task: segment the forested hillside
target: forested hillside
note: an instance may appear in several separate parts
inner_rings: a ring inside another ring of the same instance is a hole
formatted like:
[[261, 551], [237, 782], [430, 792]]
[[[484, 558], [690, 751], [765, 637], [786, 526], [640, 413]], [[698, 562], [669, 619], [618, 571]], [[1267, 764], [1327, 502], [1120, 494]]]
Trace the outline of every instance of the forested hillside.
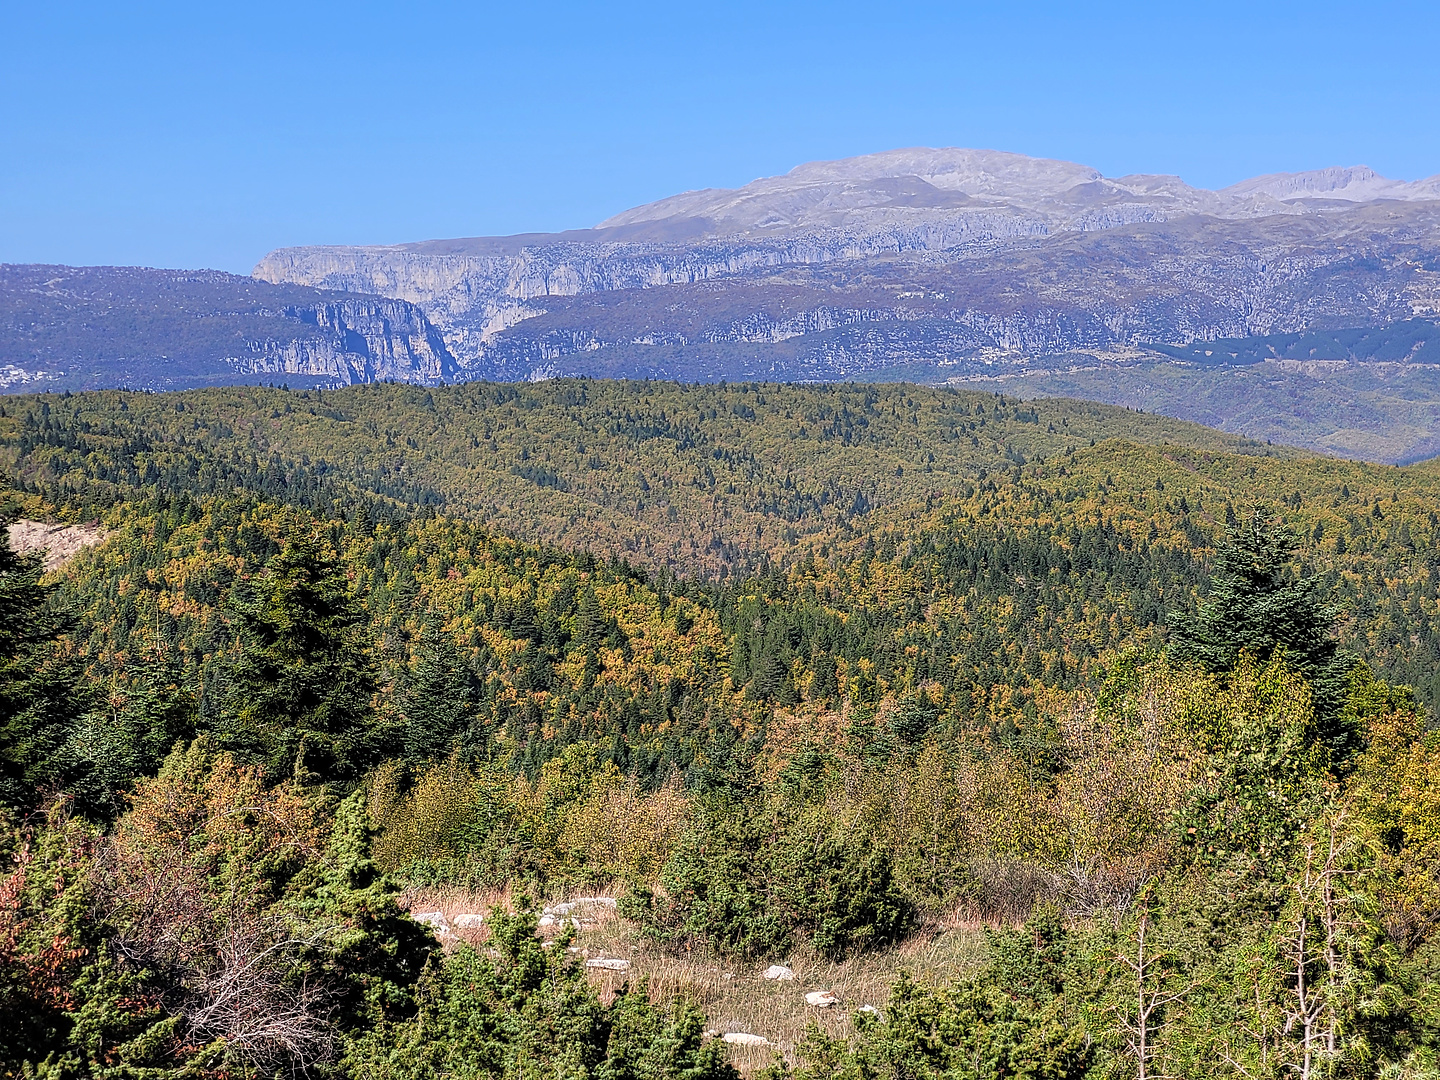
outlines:
[[[636, 562], [714, 573], [786, 551], [801, 537], [829, 538], [874, 507], [888, 512], [1020, 479], [1023, 471], [1053, 479], [1076, 468], [1068, 457], [1111, 439], [1288, 460], [1296, 454], [1155, 416], [1075, 402], [1020, 402], [992, 395], [907, 387], [743, 385], [696, 386], [580, 380], [530, 385], [473, 384], [431, 389], [385, 386], [297, 392], [238, 387], [175, 395], [107, 393], [8, 399], [0, 408], [0, 440], [20, 479], [90, 506], [160, 483], [168, 490], [229, 491], [235, 484], [289, 500], [365, 496], [482, 519], [506, 534], [630, 556]], [[1289, 483], [1285, 470], [1250, 461], [1274, 486]]]
[[[106, 539], [53, 573], [0, 549], [0, 777], [11, 866], [0, 890], [0, 1001], [15, 1021], [0, 1038], [9, 1075], [263, 1074], [728, 1077], [733, 1067], [696, 1007], [696, 983], [644, 985], [638, 974], [695, 958], [746, 975], [771, 962], [869, 964], [927, 942], [971, 934], [979, 962], [894, 983], [889, 1002], [797, 1038], [772, 1030], [774, 1076], [1430, 1075], [1440, 1043], [1437, 974], [1440, 650], [1440, 477], [1432, 464], [1386, 468], [1308, 456], [1125, 410], [908, 387], [684, 386], [577, 382], [533, 386], [359, 387], [325, 393], [238, 388], [169, 395], [107, 393], [6, 399], [0, 441], [14, 483], [6, 516], [100, 522]], [[521, 897], [555, 900], [579, 891], [618, 894], [629, 987], [589, 981], [569, 928], [540, 926]], [[404, 913], [427, 889], [498, 901], [482, 933], [438, 938]]]

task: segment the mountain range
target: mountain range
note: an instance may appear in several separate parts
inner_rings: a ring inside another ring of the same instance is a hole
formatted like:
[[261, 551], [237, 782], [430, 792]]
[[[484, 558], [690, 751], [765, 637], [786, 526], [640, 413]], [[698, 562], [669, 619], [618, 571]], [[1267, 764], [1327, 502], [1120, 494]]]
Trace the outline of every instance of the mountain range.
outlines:
[[690, 192], [618, 214], [591, 230], [375, 247], [310, 247], [272, 251], [254, 270], [259, 279], [399, 297], [423, 307], [468, 375], [507, 379], [574, 373], [669, 377], [855, 378], [919, 364], [944, 377], [991, 373], [995, 365], [1062, 357], [1079, 350], [1123, 357], [1144, 354], [1150, 345], [1374, 324], [1433, 314], [1440, 303], [1440, 177], [1404, 184], [1358, 168], [1256, 177], [1220, 191], [1199, 190], [1172, 176], [1106, 177], [1086, 166], [988, 150], [904, 150], [809, 165], [735, 189]]
[[[1440, 380], [1433, 320], [1440, 311], [1440, 176], [1405, 183], [1359, 167], [1259, 176], [1213, 192], [1161, 174], [1109, 178], [1085, 165], [985, 150], [913, 148], [808, 165], [737, 188], [692, 191], [619, 213], [591, 229], [378, 246], [287, 247], [264, 256], [249, 279], [227, 275], [111, 268], [9, 267], [0, 273], [0, 380], [19, 390], [120, 384], [160, 388], [273, 378], [327, 385], [388, 379], [427, 383], [583, 376], [706, 380], [996, 382], [1012, 393], [1079, 395], [1173, 414], [1334, 454], [1403, 462], [1440, 451]], [[116, 320], [127, 305], [144, 317]]]

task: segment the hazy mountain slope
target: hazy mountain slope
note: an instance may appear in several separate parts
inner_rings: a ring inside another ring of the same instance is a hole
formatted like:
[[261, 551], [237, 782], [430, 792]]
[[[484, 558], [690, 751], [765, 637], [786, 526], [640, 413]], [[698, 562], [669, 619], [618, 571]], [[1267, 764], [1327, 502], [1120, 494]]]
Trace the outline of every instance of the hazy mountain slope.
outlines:
[[1269, 360], [1246, 366], [1205, 366], [1139, 361], [1120, 364], [1079, 364], [1067, 369], [1036, 370], [990, 382], [972, 382], [964, 385], [1001, 387], [1010, 394], [1075, 397], [1159, 412], [1250, 436], [1347, 458], [1406, 465], [1440, 454], [1440, 365], [1330, 360]]
[[1186, 346], [1153, 345], [1153, 351], [1177, 359], [1205, 365], [1243, 365], [1271, 360], [1396, 363], [1408, 365], [1440, 365], [1440, 328], [1434, 321], [1413, 319], [1378, 327], [1319, 329], [1304, 333], [1284, 334], [1196, 342]]
[[213, 271], [175, 271], [140, 268], [0, 265], [0, 389], [80, 389], [121, 386], [165, 390], [275, 378], [303, 385], [363, 382], [381, 379], [431, 383], [455, 377], [456, 365], [439, 334], [414, 304], [389, 298], [330, 293], [295, 285], [280, 286]]
[[[899, 364], [1027, 359], [1080, 349], [1126, 352], [1140, 345], [1386, 322], [1440, 311], [1440, 211], [1436, 181], [1390, 182], [1363, 168], [1257, 178], [1218, 193], [1192, 188], [1173, 176], [1107, 178], [1084, 166], [986, 150], [906, 150], [809, 165], [735, 189], [690, 192], [616, 215], [591, 232], [423, 243], [386, 248], [299, 248], [272, 252], [255, 269], [259, 278], [399, 296], [425, 308], [470, 376], [511, 378], [558, 373], [661, 373], [690, 379], [765, 372], [800, 378], [843, 378]], [[810, 338], [777, 351], [764, 346]], [[836, 332], [864, 324], [865, 334]]]
[[987, 379], [959, 380], [964, 385], [999, 385], [1011, 393], [1077, 397], [1148, 410], [1323, 453], [1403, 465], [1440, 454], [1440, 328], [1434, 321], [1413, 319], [1378, 327], [1356, 327], [1197, 342], [1184, 346], [1150, 346], [1154, 358], [1104, 364], [1082, 354]]

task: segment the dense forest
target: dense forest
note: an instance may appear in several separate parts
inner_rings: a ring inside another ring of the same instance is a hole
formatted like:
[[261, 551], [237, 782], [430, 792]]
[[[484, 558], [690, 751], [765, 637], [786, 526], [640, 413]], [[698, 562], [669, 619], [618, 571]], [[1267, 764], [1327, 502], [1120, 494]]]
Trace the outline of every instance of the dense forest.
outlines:
[[[678, 385], [565, 381], [534, 386], [242, 388], [163, 395], [105, 393], [7, 398], [0, 420], [0, 453], [11, 480], [3, 517], [99, 523], [104, 540], [48, 575], [37, 559], [0, 549], [0, 784], [8, 863], [0, 892], [0, 1059], [8, 1076], [194, 1075], [727, 1077], [739, 1066], [774, 1077], [1430, 1076], [1439, 1065], [1440, 741], [1432, 729], [1440, 697], [1440, 470], [1321, 459], [1122, 409], [901, 386]], [[897, 972], [887, 1000], [776, 1046], [769, 1061], [735, 1057], [694, 997], [645, 980], [596, 982], [575, 935], [538, 908], [576, 893], [616, 896], [627, 955], [728, 965], [886, 963], [925, 942], [968, 933], [976, 959], [936, 973]], [[492, 900], [483, 933], [458, 941], [406, 916], [414, 897], [439, 890]]]

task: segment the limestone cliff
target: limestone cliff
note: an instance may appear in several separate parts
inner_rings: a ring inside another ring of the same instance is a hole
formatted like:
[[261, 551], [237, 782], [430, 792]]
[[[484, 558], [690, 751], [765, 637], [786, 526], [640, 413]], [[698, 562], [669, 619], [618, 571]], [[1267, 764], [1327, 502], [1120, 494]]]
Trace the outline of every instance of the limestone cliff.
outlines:
[[369, 298], [347, 298], [309, 305], [294, 305], [283, 308], [283, 314], [316, 331], [302, 336], [247, 341], [248, 353], [229, 358], [239, 372], [255, 373], [298, 374], [320, 377], [341, 385], [389, 380], [433, 385], [456, 377], [457, 369], [442, 337], [415, 305], [401, 300]]

